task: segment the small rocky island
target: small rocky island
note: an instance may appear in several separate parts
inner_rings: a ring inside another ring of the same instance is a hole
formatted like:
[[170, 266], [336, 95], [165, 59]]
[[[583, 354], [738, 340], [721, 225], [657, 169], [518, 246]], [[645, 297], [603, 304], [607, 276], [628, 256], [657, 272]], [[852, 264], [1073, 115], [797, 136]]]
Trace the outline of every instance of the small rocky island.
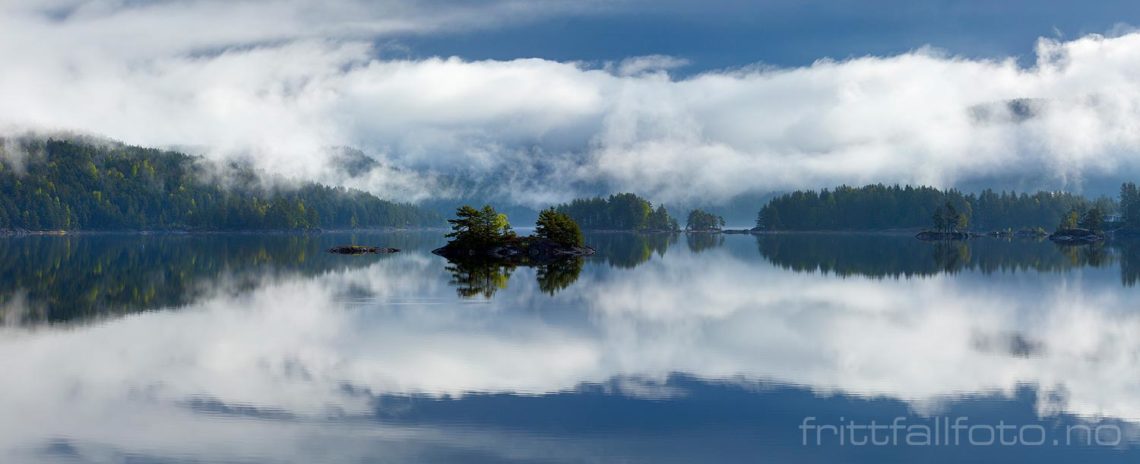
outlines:
[[446, 236], [451, 239], [446, 245], [431, 252], [453, 261], [487, 261], [523, 265], [544, 264], [564, 259], [593, 255], [596, 250], [583, 244], [583, 236], [577, 223], [566, 214], [550, 209], [542, 211], [539, 215], [534, 235], [521, 237], [512, 230], [505, 214], [499, 213], [488, 205], [479, 210], [466, 205], [457, 209], [457, 218], [448, 220], [454, 230]]
[[968, 240], [972, 236], [967, 232], [960, 231], [969, 225], [969, 219], [967, 215], [960, 213], [958, 210], [951, 202], [947, 201], [944, 206], [938, 207], [935, 211], [932, 218], [934, 229], [920, 232], [916, 236], [917, 239], [925, 241], [945, 241]]
[[1106, 239], [1106, 235], [1103, 231], [1105, 222], [1104, 213], [1097, 208], [1093, 208], [1081, 213], [1075, 209], [1063, 217], [1056, 231], [1049, 236], [1050, 241], [1063, 245], [1084, 245], [1102, 242]]

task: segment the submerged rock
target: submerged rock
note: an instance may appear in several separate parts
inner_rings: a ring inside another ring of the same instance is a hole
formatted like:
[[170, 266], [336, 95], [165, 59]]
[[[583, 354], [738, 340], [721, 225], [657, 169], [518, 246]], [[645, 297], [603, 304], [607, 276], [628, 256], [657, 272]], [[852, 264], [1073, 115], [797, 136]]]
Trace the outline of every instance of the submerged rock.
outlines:
[[1100, 242], [1105, 240], [1105, 234], [1087, 229], [1062, 229], [1048, 236], [1050, 240], [1061, 244], [1088, 244]]
[[400, 250], [395, 248], [362, 246], [358, 245], [342, 245], [329, 248], [327, 251], [334, 254], [356, 255], [365, 254], [386, 254], [399, 252]]

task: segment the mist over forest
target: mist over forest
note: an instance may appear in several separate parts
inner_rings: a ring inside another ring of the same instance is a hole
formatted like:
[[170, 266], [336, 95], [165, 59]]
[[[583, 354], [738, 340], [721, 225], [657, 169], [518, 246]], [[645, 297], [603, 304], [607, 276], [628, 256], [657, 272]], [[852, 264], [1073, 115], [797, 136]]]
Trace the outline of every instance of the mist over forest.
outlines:
[[[436, 205], [440, 211], [456, 204], [494, 202], [520, 214], [576, 199], [630, 191], [677, 210], [701, 208], [720, 213], [732, 224], [746, 224], [767, 197], [796, 190], [877, 184], [922, 185], [978, 193], [983, 190], [1068, 191], [1088, 196], [1111, 195], [1121, 182], [1140, 177], [1140, 77], [1140, 35], [1124, 27], [1055, 35], [1020, 36], [1022, 53], [1002, 52], [981, 55], [930, 46], [818, 55], [781, 64], [742, 60], [728, 67], [712, 67], [700, 57], [649, 53], [612, 59], [566, 59], [528, 56], [478, 57], [401, 53], [397, 44], [411, 36], [473, 33], [515, 24], [529, 27], [550, 18], [616, 14], [593, 10], [599, 5], [557, 1], [528, 6], [500, 0], [453, 7], [445, 18], [419, 4], [398, 2], [386, 17], [352, 2], [332, 2], [315, 14], [299, 2], [244, 3], [208, 2], [102, 2], [91, 5], [69, 0], [46, 4], [18, 0], [0, 7], [0, 42], [21, 45], [0, 47], [6, 72], [0, 75], [0, 135], [72, 132], [138, 146], [187, 151], [218, 163], [238, 162], [274, 177], [360, 190], [396, 202]], [[134, 33], [152, 40], [123, 40]]]

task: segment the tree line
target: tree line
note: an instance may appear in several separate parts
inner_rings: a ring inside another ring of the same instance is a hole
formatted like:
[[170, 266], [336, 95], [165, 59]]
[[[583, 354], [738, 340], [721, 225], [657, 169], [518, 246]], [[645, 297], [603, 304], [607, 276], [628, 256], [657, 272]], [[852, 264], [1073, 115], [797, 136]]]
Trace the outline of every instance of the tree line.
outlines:
[[396, 227], [441, 225], [443, 221], [439, 214], [408, 204], [387, 201], [363, 191], [310, 183], [275, 188], [260, 186], [258, 173], [247, 167], [232, 165], [225, 167], [222, 176], [232, 181], [232, 186], [209, 180], [216, 176], [200, 158], [176, 152], [114, 144], [98, 144], [49, 139], [26, 139], [15, 142], [29, 155], [19, 162], [10, 156], [0, 157], [0, 229], [55, 230], [198, 230], [286, 229]]
[[[1034, 193], [998, 192], [988, 189], [978, 194], [966, 193], [953, 189], [942, 190], [931, 187], [874, 184], [861, 187], [840, 186], [834, 189], [796, 191], [776, 197], [763, 207], [757, 217], [757, 227], [762, 230], [869, 230], [935, 228], [946, 230], [974, 229], [979, 230], [995, 230], [1055, 227], [1071, 212], [1076, 212], [1079, 218], [1095, 208], [1106, 216], [1118, 210], [1117, 202], [1108, 198], [1090, 200], [1080, 195], [1064, 192], [1040, 192]], [[1136, 220], [1140, 224], [1140, 206], [1136, 206]], [[1136, 195], [1134, 204], [1140, 205], [1140, 195]]]
[[662, 204], [654, 208], [650, 201], [631, 193], [620, 193], [604, 197], [598, 197], [574, 200], [569, 203], [561, 204], [554, 207], [556, 211], [567, 215], [575, 221], [582, 229], [589, 230], [667, 231], [679, 231], [678, 221], [670, 215]]

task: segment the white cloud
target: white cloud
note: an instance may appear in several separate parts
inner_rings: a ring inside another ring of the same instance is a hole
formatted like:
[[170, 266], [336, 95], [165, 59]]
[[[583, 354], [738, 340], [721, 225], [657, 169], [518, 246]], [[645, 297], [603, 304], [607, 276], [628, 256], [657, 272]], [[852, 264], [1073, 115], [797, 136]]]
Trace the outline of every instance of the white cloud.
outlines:
[[[665, 73], [684, 61], [662, 56], [635, 58], [601, 69], [540, 59], [489, 61], [389, 59], [368, 39], [484, 27], [551, 14], [599, 8], [593, 3], [488, 1], [464, 6], [397, 2], [219, 2], [200, 0], [179, 2], [10, 2], [0, 9], [0, 126], [87, 131], [137, 144], [208, 146], [211, 157], [250, 156], [262, 167], [281, 174], [365, 188], [386, 196], [410, 199], [459, 193], [437, 182], [443, 174], [470, 177], [520, 201], [537, 205], [566, 199], [594, 186], [641, 192], [661, 201], [722, 200], [740, 193], [867, 182], [925, 183], [942, 186], [988, 178], [1033, 178], [1060, 187], [1079, 187], [1085, 177], [1139, 174], [1140, 121], [1140, 34], [1089, 36], [1066, 42], [1041, 39], [1034, 68], [1019, 68], [1014, 61], [967, 60], [924, 49], [894, 57], [868, 57], [791, 69], [744, 68], [675, 79]], [[328, 166], [329, 146], [357, 146], [386, 166], [367, 176], [348, 180]], [[1046, 102], [1037, 116], [1020, 122], [1000, 118], [979, 121], [970, 108], [987, 104], [1004, 112], [1003, 101], [1032, 97]]]

